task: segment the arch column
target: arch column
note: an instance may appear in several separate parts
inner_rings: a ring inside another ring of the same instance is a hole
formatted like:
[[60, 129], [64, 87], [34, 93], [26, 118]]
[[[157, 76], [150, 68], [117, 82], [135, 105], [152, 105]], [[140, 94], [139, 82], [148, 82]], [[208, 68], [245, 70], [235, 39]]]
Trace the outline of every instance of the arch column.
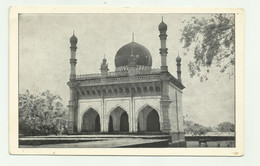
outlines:
[[171, 101], [169, 100], [161, 100], [161, 105], [162, 115], [161, 130], [161, 131], [166, 132], [170, 132], [171, 130], [171, 126], [169, 116], [169, 109]]
[[102, 98], [101, 111], [102, 111], [101, 114], [101, 121], [100, 119], [101, 125], [101, 132], [105, 132], [105, 109], [104, 102], [105, 104], [104, 100], [104, 96], [102, 94]]
[[130, 101], [130, 105], [129, 118], [128, 116], [129, 120], [129, 132], [135, 132], [134, 125], [134, 111], [135, 113], [134, 107], [134, 103], [133, 96], [131, 91], [131, 87], [130, 89], [131, 97]]
[[109, 114], [105, 114], [107, 115], [104, 115], [104, 121], [103, 128], [103, 132], [108, 132], [109, 124], [109, 119], [110, 115]]
[[137, 125], [138, 123], [139, 125], [140, 132], [141, 131], [147, 131], [147, 118], [150, 111], [140, 111], [138, 117]]

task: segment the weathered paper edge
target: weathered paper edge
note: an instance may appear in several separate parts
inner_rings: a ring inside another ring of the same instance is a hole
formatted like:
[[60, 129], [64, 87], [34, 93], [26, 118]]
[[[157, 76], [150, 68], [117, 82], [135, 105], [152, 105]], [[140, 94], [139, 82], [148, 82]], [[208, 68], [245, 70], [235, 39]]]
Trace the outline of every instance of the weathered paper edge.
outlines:
[[[10, 7], [9, 20], [9, 152], [10, 154], [53, 155], [140, 155], [173, 156], [171, 155], [180, 156], [244, 156], [244, 9], [226, 8], [221, 9], [213, 8], [146, 8], [112, 7]], [[236, 29], [236, 73], [236, 107], [236, 147], [234, 148], [19, 148], [18, 145], [18, 47], [19, 49], [18, 40], [18, 13], [235, 13]]]

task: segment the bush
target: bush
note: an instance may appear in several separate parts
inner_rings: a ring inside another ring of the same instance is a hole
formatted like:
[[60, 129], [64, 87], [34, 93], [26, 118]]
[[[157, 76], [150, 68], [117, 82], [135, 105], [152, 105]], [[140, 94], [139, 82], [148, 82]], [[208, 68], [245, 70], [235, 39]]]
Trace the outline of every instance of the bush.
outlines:
[[206, 127], [200, 124], [196, 123], [195, 123], [192, 121], [184, 121], [184, 129], [185, 133], [195, 135], [202, 135], [207, 133], [208, 132], [212, 131], [212, 128], [210, 127]]
[[40, 92], [31, 92], [28, 90], [23, 94], [19, 94], [19, 134], [28, 135], [42, 135], [57, 134], [61, 134], [67, 131], [68, 121], [68, 110], [64, 109], [62, 102], [61, 104], [62, 99], [57, 95], [52, 94], [50, 91]]

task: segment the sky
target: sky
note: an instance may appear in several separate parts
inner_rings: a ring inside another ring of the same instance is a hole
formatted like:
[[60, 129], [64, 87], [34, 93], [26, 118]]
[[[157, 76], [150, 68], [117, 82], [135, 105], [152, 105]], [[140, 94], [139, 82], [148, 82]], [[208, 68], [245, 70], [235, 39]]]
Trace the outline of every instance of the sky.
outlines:
[[159, 68], [161, 63], [159, 51], [160, 45], [158, 26], [163, 15], [164, 21], [168, 26], [167, 35], [167, 44], [168, 52], [167, 61], [169, 72], [177, 77], [176, 70], [176, 58], [179, 54], [182, 59], [182, 82], [186, 88], [183, 91], [183, 109], [185, 118], [207, 126], [214, 126], [222, 122], [226, 121], [234, 123], [234, 79], [226, 74], [220, 73], [219, 69], [212, 67], [208, 76], [209, 80], [202, 82], [196, 77], [191, 78], [189, 73], [187, 63], [193, 60], [193, 52], [188, 52], [186, 56], [183, 45], [180, 41], [181, 35], [181, 30], [185, 24], [183, 20], [189, 20], [192, 16], [209, 18], [211, 14], [109, 14], [99, 13], [101, 14], [19, 14], [19, 93], [23, 93], [26, 89], [42, 91], [48, 90], [61, 96], [63, 100], [64, 105], [67, 105], [69, 98], [69, 88], [66, 83], [69, 81], [70, 69], [70, 45], [69, 40], [74, 31], [78, 39], [77, 60], [77, 74], [99, 73], [100, 65], [104, 55], [108, 62], [110, 71], [115, 71], [114, 58], [119, 48], [132, 41], [132, 33], [134, 33], [135, 42], [144, 45], [150, 52], [153, 59], [152, 68]]

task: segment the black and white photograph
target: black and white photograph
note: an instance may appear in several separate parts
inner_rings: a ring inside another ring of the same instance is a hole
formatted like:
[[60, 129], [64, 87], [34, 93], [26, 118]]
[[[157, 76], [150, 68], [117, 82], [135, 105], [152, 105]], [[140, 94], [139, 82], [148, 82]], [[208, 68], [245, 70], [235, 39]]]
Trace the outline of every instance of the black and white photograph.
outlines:
[[[93, 150], [127, 150], [131, 149], [152, 151], [152, 149], [165, 150], [176, 150], [175, 153], [166, 152], [170, 155], [178, 154], [177, 150], [195, 150], [216, 150], [216, 154], [231, 155], [243, 155], [242, 147], [243, 135], [243, 123], [241, 119], [243, 108], [238, 106], [242, 93], [237, 91], [237, 87], [241, 86], [242, 63], [243, 53], [239, 52], [243, 46], [241, 27], [243, 11], [239, 10], [224, 11], [180, 12], [174, 12], [161, 10], [154, 12], [128, 12], [115, 12], [90, 9], [83, 12], [17, 12], [16, 38], [17, 42], [17, 61], [15, 71], [17, 75], [17, 91], [14, 96], [15, 109], [9, 110], [17, 116], [11, 120], [16, 122], [15, 137], [17, 149], [32, 150], [47, 151], [51, 149], [69, 150], [78, 149], [82, 152], [88, 148], [87, 155]], [[225, 154], [224, 149], [230, 152]]]

